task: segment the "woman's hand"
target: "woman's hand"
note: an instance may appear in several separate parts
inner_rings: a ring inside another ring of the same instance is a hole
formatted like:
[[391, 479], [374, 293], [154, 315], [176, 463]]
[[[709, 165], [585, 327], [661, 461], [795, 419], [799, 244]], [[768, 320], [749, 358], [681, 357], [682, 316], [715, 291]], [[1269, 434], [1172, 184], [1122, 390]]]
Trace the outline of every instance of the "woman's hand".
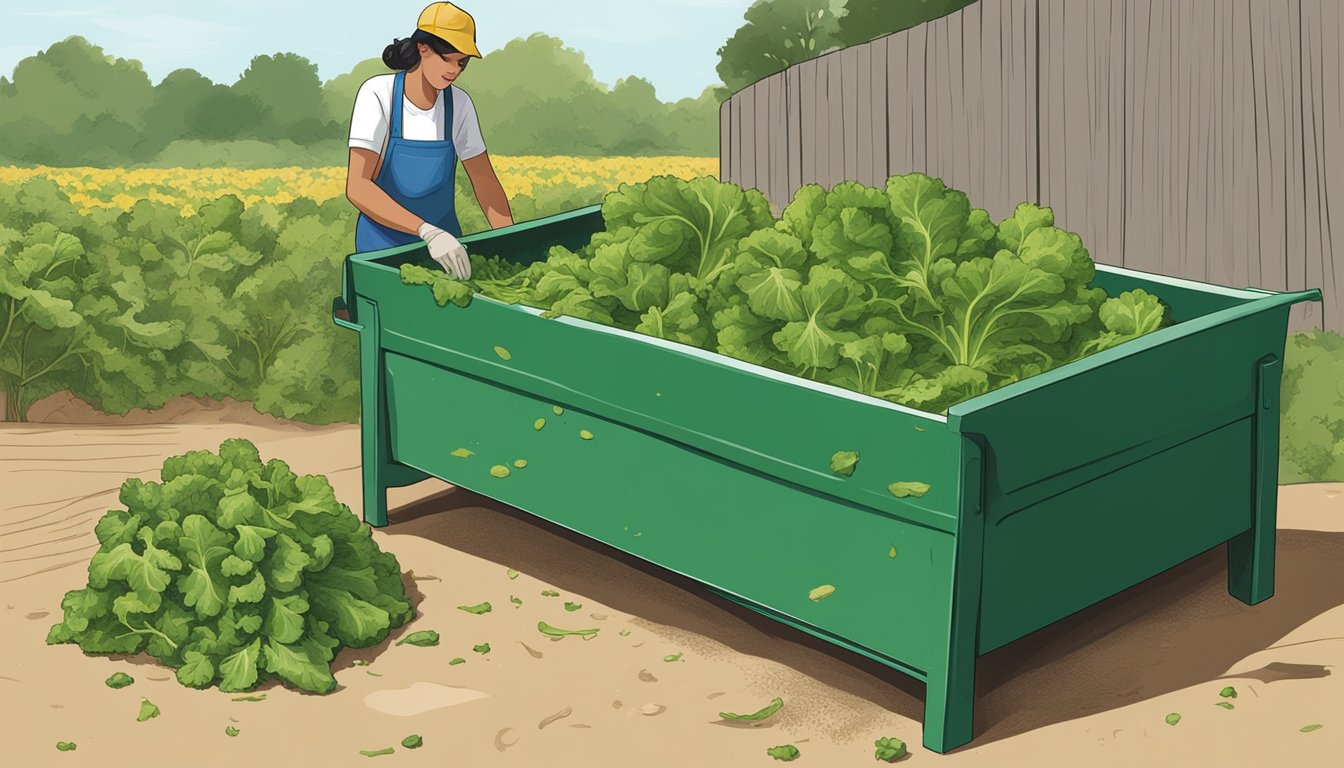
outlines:
[[450, 233], [425, 221], [419, 226], [417, 234], [425, 241], [431, 257], [456, 279], [467, 280], [471, 275], [471, 265], [465, 247]]

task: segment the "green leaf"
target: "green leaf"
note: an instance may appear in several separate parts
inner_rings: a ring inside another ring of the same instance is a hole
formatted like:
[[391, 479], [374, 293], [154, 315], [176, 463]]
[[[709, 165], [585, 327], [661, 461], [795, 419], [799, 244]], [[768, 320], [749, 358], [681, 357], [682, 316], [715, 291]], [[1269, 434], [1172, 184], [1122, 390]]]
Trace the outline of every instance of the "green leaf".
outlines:
[[1237, 698], [1237, 690], [1233, 687], [1229, 686], [1222, 689], [1219, 694], [1222, 698]]
[[1169, 713], [1165, 718], [1165, 722], [1169, 725], [1176, 725], [1181, 719], [1181, 715], [1178, 713]]
[[226, 576], [242, 576], [252, 571], [254, 565], [251, 561], [243, 559], [231, 554], [221, 562], [221, 572]]
[[456, 665], [460, 664], [465, 663], [465, 658], [458, 657], [453, 659], [448, 662], [449, 665]]
[[663, 660], [666, 662], [673, 662], [681, 660], [684, 654], [683, 652], [678, 652], [678, 653], [665, 656]]
[[888, 762], [895, 762], [907, 754], [907, 748], [904, 742], [900, 739], [887, 737], [888, 738], [880, 738], [875, 742], [876, 750], [876, 759]]
[[361, 750], [360, 754], [367, 757], [374, 757], [394, 754], [395, 750], [390, 747], [374, 750]]
[[504, 361], [510, 361], [512, 356], [508, 350], [500, 346], [495, 346], [494, 349], [495, 353]]
[[767, 755], [777, 760], [786, 761], [791, 761], [797, 759], [800, 754], [799, 750], [793, 745], [783, 745], [767, 749]]
[[565, 610], [571, 612], [579, 610], [582, 608], [582, 604], [575, 603], [566, 601], [564, 605]]
[[215, 669], [213, 664], [207, 656], [195, 651], [187, 651], [184, 656], [184, 663], [176, 672], [177, 680], [184, 686], [201, 689], [209, 687], [213, 683], [215, 676]]
[[266, 645], [264, 650], [265, 670], [303, 690], [318, 693], [325, 693], [335, 688], [336, 682], [329, 668], [329, 657], [311, 640], [298, 644], [284, 644], [272, 639]]
[[811, 590], [808, 595], [809, 599], [815, 602], [827, 597], [835, 592], [835, 586], [827, 584], [819, 586]]
[[236, 737], [240, 733], [239, 729], [233, 726], [226, 726], [224, 732], [230, 737]]
[[600, 629], [568, 630], [560, 629], [552, 626], [544, 622], [538, 622], [538, 630], [546, 635], [554, 637], [561, 637], [569, 635], [596, 635]]
[[259, 673], [258, 666], [260, 661], [261, 645], [260, 639], [253, 639], [250, 644], [223, 659], [219, 665], [220, 680], [219, 689], [225, 692], [236, 692], [249, 690], [257, 683]]
[[1322, 724], [1316, 723], [1318, 724], [1312, 724], [1306, 725], [1299, 729], [1302, 733], [1314, 732], [1313, 731], [1319, 730], [1324, 727]]
[[230, 587], [227, 600], [230, 605], [240, 603], [258, 603], [264, 598], [266, 591], [266, 582], [260, 573], [254, 573], [251, 580], [245, 585]]
[[727, 712], [721, 712], [720, 717], [726, 719], [744, 721], [760, 721], [772, 715], [784, 706], [783, 698], [775, 697], [769, 705], [754, 713], [744, 715]]
[[520, 606], [523, 604], [521, 599], [511, 595], [510, 598], [510, 602], [516, 606]]
[[423, 739], [418, 735], [413, 734], [403, 739], [401, 743], [403, 747], [410, 749], [418, 748], [423, 745]]
[[859, 459], [859, 453], [852, 451], [838, 451], [831, 457], [830, 466], [831, 470], [840, 476], [851, 477]]
[[232, 698], [231, 701], [236, 702], [257, 702], [266, 700], [268, 694], [259, 694], [261, 695], [256, 695], [237, 697]]
[[898, 497], [921, 497], [927, 493], [930, 488], [928, 484], [922, 482], [912, 481], [903, 481], [890, 484], [888, 487], [889, 492]]
[[1214, 705], [1228, 710], [1234, 709], [1234, 705], [1229, 702], [1218, 702]]
[[108, 688], [118, 689], [126, 687], [134, 683], [134, 679], [129, 675], [123, 672], [116, 672], [104, 681]]
[[458, 606], [458, 609], [474, 614], [478, 615], [491, 612], [492, 608], [489, 602], [484, 602], [477, 605], [471, 606]]
[[59, 751], [73, 751], [77, 749], [77, 745], [73, 742], [57, 742], [56, 747]]
[[516, 579], [519, 574], [518, 570], [511, 569], [507, 569], [506, 574], [510, 580]]
[[228, 592], [225, 577], [222, 571], [222, 561], [232, 553], [228, 547], [229, 537], [200, 514], [186, 516], [182, 523], [183, 532], [180, 543], [190, 573], [178, 579], [177, 585], [183, 594], [186, 606], [195, 608], [197, 615], [204, 618], [218, 615], [223, 610]]
[[422, 630], [408, 634], [396, 643], [397, 646], [408, 644], [423, 647], [438, 646], [440, 639], [439, 634], [433, 630]]
[[146, 698], [142, 698], [142, 700], [137, 718], [137, 722], [142, 722], [160, 716], [160, 709]]
[[493, 465], [490, 470], [491, 475], [497, 478], [502, 478], [510, 476], [510, 471], [508, 467], [501, 465]]
[[479, 653], [484, 654], [488, 654], [491, 649], [489, 643], [484, 643], [473, 646], [473, 651]]
[[234, 531], [239, 539], [233, 544], [233, 549], [237, 556], [255, 563], [261, 561], [265, 555], [265, 541], [277, 535], [273, 529], [241, 524], [235, 527]]
[[451, 452], [452, 456], [460, 458], [467, 458], [475, 454], [467, 448], [458, 448]]

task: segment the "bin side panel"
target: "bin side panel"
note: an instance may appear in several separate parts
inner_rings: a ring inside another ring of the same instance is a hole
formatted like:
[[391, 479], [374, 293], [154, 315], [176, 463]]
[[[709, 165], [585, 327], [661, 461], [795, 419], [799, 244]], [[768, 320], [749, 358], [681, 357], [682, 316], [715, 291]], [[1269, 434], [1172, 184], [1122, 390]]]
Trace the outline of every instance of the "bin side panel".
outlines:
[[1180, 563], [1252, 527], [1252, 422], [1248, 417], [1016, 511], [986, 526], [980, 653], [988, 652], [1104, 599]]
[[[385, 270], [368, 281], [378, 299], [385, 348], [452, 370], [563, 405], [597, 413], [624, 426], [667, 438], [809, 489], [950, 531], [955, 530], [958, 437], [937, 419], [799, 385], [794, 377], [752, 373], [725, 363], [727, 359], [678, 344], [661, 345], [560, 319], [544, 319], [520, 308], [477, 299], [467, 308], [436, 306], [428, 289], [402, 285], [396, 274]], [[831, 471], [831, 457], [838, 451], [857, 451], [861, 458], [849, 478]], [[887, 487], [896, 482], [919, 482], [930, 486], [925, 496], [895, 497]], [[444, 402], [435, 396], [426, 405]]]
[[[833, 643], [836, 635], [905, 670], [923, 673], [945, 643], [951, 595], [953, 536], [810, 491], [570, 406], [555, 415], [552, 402], [390, 352], [387, 361], [392, 453], [398, 461], [520, 509], [759, 606]], [[830, 584], [835, 592], [814, 602], [809, 591]], [[510, 470], [505, 478], [491, 475], [494, 465]], [[474, 452], [466, 459], [451, 455], [459, 447]]]

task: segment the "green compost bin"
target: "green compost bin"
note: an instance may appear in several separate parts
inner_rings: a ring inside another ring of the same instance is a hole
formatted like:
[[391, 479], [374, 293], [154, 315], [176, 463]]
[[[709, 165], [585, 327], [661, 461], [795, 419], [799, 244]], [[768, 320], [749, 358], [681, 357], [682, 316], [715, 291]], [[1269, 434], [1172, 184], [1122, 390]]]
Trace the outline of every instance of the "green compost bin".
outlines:
[[[485, 495], [696, 581], [717, 595], [926, 682], [923, 745], [941, 753], [971, 741], [975, 659], [1227, 541], [1229, 593], [1251, 605], [1273, 594], [1280, 380], [1290, 304], [1321, 298], [1318, 290], [1290, 293], [1233, 289], [1099, 265], [1094, 283], [1111, 294], [1143, 287], [1171, 305], [1176, 325], [932, 414], [671, 342], [570, 317], [543, 319], [537, 309], [476, 296], [469, 307], [438, 307], [427, 287], [403, 285], [397, 268], [405, 262], [433, 266], [422, 243], [347, 257], [342, 295], [332, 302], [335, 322], [360, 333], [364, 520], [375, 526], [387, 525], [386, 489], [434, 477]], [[471, 252], [525, 262], [543, 259], [554, 244], [577, 249], [604, 227], [599, 205], [462, 238]], [[830, 472], [830, 458], [841, 449], [861, 453], [850, 478]], [[925, 495], [897, 497], [887, 487], [902, 481], [928, 484]], [[809, 593], [825, 584], [835, 592], [815, 601]], [[504, 478], [491, 473], [497, 464], [512, 469]]]

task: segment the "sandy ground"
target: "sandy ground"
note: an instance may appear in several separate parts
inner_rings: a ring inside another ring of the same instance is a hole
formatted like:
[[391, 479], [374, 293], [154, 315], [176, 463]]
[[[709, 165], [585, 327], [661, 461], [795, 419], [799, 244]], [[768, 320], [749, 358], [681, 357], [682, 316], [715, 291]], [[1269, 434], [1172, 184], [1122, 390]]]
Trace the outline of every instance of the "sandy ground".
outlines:
[[[335, 667], [339, 688], [326, 696], [304, 695], [270, 684], [263, 702], [234, 702], [231, 694], [187, 689], [147, 658], [86, 657], [74, 646], [43, 643], [65, 591], [85, 585], [87, 560], [98, 547], [92, 529], [128, 475], [155, 480], [163, 458], [244, 436], [302, 473], [327, 474], [342, 501], [359, 511], [358, 429], [302, 427], [255, 414], [246, 406], [179, 400], [160, 412], [110, 419], [57, 396], [34, 407], [35, 424], [0, 424], [0, 725], [6, 764], [17, 766], [336, 766], [368, 764], [359, 751], [393, 747], [396, 753], [373, 759], [406, 765], [691, 766], [776, 765], [764, 750], [788, 742], [800, 748], [799, 766], [874, 766], [873, 740], [886, 735], [904, 738], [918, 764], [1005, 766], [1328, 766], [1344, 752], [1344, 681], [1336, 671], [1344, 657], [1344, 483], [1280, 488], [1277, 596], [1257, 607], [1244, 606], [1226, 593], [1225, 551], [1220, 547], [979, 661], [974, 743], [943, 757], [920, 747], [924, 688], [909, 679], [713, 596], [688, 581], [482, 497], [434, 480], [392, 492], [392, 524], [374, 537], [399, 558], [417, 604], [417, 618], [380, 647], [340, 653]], [[778, 714], [756, 727], [726, 725], [718, 711], [756, 711], [777, 695], [787, 702]], [[601, 627], [595, 638], [548, 640], [535, 629], [539, 620], [566, 628]], [[438, 647], [393, 646], [395, 639], [415, 629], [436, 629], [444, 639]], [[135, 685], [115, 691], [102, 682], [117, 670], [134, 676]], [[135, 722], [142, 696], [160, 706], [161, 717]], [[1228, 684], [1239, 691], [1231, 711], [1214, 706]], [[478, 617], [455, 608], [489, 600], [495, 611]], [[425, 746], [412, 752], [399, 744], [409, 733], [422, 735]], [[56, 741], [75, 741], [76, 752], [57, 752]], [[1163, 722], [1171, 711], [1183, 715], [1175, 727]], [[489, 642], [486, 656], [471, 648]]]

